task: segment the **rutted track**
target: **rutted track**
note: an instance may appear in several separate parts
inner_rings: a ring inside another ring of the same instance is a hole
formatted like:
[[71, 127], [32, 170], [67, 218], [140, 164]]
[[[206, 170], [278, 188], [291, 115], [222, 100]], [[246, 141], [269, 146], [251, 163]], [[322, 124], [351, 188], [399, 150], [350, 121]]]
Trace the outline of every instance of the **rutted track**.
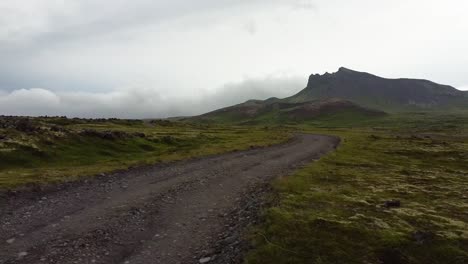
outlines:
[[266, 183], [276, 177], [289, 174], [294, 170], [332, 150], [339, 144], [339, 138], [316, 135], [298, 135], [288, 143], [271, 147], [237, 152], [163, 165], [148, 166], [57, 187], [53, 190], [5, 195], [0, 199], [0, 263], [165, 263], [199, 263], [200, 258], [207, 257], [208, 263], [234, 263], [241, 260], [243, 245], [240, 236], [244, 227], [255, 219], [262, 202], [260, 198], [265, 191]]

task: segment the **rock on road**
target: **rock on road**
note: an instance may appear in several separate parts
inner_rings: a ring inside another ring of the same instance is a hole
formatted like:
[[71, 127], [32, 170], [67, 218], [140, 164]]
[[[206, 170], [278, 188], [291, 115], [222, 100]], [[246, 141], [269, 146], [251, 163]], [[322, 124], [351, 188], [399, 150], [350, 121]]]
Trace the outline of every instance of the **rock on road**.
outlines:
[[261, 196], [266, 193], [267, 183], [276, 177], [283, 176], [333, 150], [339, 143], [339, 138], [317, 135], [296, 135], [290, 142], [270, 147], [247, 150], [162, 165], [155, 165], [132, 169], [72, 183], [65, 183], [49, 189], [0, 195], [0, 263], [120, 263], [125, 264], [154, 263], [237, 263], [241, 261], [243, 252], [242, 231], [247, 225], [254, 223], [262, 204]]

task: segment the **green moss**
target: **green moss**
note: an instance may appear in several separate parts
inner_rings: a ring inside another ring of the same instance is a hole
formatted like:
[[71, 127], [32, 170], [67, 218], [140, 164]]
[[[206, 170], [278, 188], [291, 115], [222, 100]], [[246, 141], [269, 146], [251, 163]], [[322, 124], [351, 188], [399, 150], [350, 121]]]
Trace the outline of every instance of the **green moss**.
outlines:
[[[290, 177], [280, 179], [274, 183], [279, 202], [264, 213], [265, 222], [252, 232], [253, 249], [248, 255], [246, 263], [468, 263], [468, 203], [466, 191], [468, 187], [467, 177], [468, 173], [468, 130], [465, 123], [455, 124], [454, 120], [463, 120], [464, 117], [449, 116], [446, 122], [455, 125], [450, 130], [437, 128], [437, 133], [432, 132], [424, 120], [419, 125], [373, 129], [368, 127], [348, 129], [319, 129], [312, 127], [302, 127], [304, 131], [326, 134], [334, 134], [342, 137], [342, 143], [337, 151], [306, 167]], [[385, 202], [394, 199], [401, 200], [401, 208], [385, 208]], [[445, 120], [439, 116], [440, 127], [445, 127]]]

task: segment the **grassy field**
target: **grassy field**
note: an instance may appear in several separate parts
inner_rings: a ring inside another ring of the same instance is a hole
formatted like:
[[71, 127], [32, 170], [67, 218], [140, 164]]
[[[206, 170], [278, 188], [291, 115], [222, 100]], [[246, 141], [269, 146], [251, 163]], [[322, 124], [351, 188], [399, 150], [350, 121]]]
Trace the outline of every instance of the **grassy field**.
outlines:
[[113, 120], [96, 120], [53, 118], [18, 118], [0, 117], [0, 188], [14, 188], [22, 185], [72, 180], [80, 176], [91, 175], [146, 164], [184, 159], [279, 143], [288, 139], [293, 131], [338, 135], [343, 139], [337, 151], [306, 167], [292, 176], [279, 179], [273, 183], [276, 194], [271, 207], [265, 211], [263, 224], [254, 228], [251, 233], [254, 249], [248, 254], [247, 263], [445, 263], [468, 263], [468, 113], [420, 113], [414, 112], [369, 119], [328, 116], [303, 125], [277, 126], [228, 126], [180, 123], [165, 121]]
[[308, 166], [292, 176], [277, 180], [274, 184], [277, 195], [274, 206], [265, 212], [263, 225], [257, 227], [252, 231], [253, 249], [249, 254], [246, 262], [250, 264], [265, 263], [456, 263], [468, 263], [468, 115], [414, 113], [395, 115], [376, 121], [362, 122], [360, 128], [351, 128], [345, 123], [343, 128], [338, 128], [339, 124], [323, 123], [301, 128], [305, 131], [339, 135], [343, 141], [337, 151]]
[[138, 120], [97, 120], [54, 118], [34, 118], [0, 117], [0, 188], [14, 188], [20, 185], [72, 180], [76, 177], [108, 172], [118, 169], [125, 169], [129, 167], [159, 162], [165, 162], [209, 155], [253, 147], [270, 145], [285, 141], [291, 136], [286, 129], [262, 127], [230, 127], [211, 125], [195, 125], [163, 121], [146, 122]]

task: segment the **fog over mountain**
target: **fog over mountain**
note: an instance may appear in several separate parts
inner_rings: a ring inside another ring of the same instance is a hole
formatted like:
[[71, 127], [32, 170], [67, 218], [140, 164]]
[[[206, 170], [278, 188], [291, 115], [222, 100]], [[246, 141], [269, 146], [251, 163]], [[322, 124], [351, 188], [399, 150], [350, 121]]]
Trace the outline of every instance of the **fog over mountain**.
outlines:
[[270, 77], [263, 79], [250, 79], [237, 83], [229, 83], [215, 90], [202, 90], [198, 96], [182, 95], [172, 95], [168, 96], [158, 90], [138, 87], [120, 89], [108, 92], [70, 91], [62, 91], [56, 92], [40, 88], [22, 89], [5, 92], [0, 92], [0, 113], [6, 115], [65, 115], [71, 117], [104, 117], [137, 118], [167, 117], [199, 114], [247, 100], [252, 98], [265, 99], [272, 96], [283, 97], [289, 96], [304, 87], [305, 81], [301, 78], [287, 77], [277, 78]]
[[247, 1], [217, 0], [190, 1], [186, 0], [137, 0], [129, 1], [93, 0], [60, 1], [54, 0], [30, 1], [2, 0], [0, 6], [0, 114], [33, 115], [61, 115], [91, 117], [158, 117], [198, 114], [251, 99], [265, 99], [272, 96], [286, 97], [304, 88], [311, 73], [333, 72], [342, 65], [390, 78], [406, 77], [426, 79], [468, 90], [468, 54], [464, 51], [468, 45], [468, 18], [466, 14], [468, 2], [461, 0], [438, 1], [434, 0], [388, 1], [354, 0], [350, 1], [326, 0], [251, 0]]

